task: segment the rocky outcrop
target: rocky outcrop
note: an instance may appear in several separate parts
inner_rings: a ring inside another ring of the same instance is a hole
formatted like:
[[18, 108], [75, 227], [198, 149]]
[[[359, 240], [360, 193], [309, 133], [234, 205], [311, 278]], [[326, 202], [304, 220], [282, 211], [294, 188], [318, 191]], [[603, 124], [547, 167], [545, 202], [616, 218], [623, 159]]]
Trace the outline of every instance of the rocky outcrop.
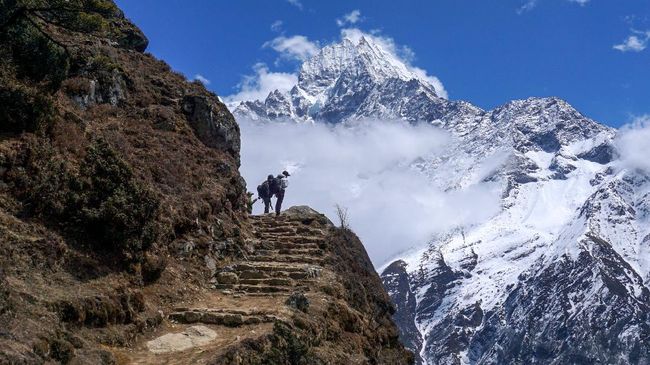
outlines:
[[[323, 216], [305, 207], [289, 210], [284, 217], [248, 217], [246, 184], [239, 173], [240, 132], [232, 116], [215, 94], [171, 71], [167, 65], [144, 53], [148, 40], [109, 0], [77, 1], [43, 0], [43, 7], [29, 8], [33, 1], [3, 2], [0, 21], [7, 29], [0, 32], [0, 278], [0, 364], [70, 363], [74, 364], [175, 363], [255, 364], [260, 363], [309, 363], [316, 358], [322, 363], [378, 363], [407, 364], [411, 356], [398, 342], [397, 330], [390, 318], [391, 305], [359, 241], [349, 238], [350, 252], [342, 243], [341, 236]], [[348, 252], [346, 266], [357, 267], [352, 274], [335, 265], [332, 252]], [[5, 24], [7, 14], [18, 14]]]
[[204, 96], [194, 95], [189, 95], [184, 97], [182, 104], [183, 111], [186, 113], [189, 122], [200, 140], [208, 146], [214, 148], [226, 150], [234, 156], [238, 156], [240, 149], [239, 127], [232, 116], [223, 104], [215, 102]]
[[[279, 297], [288, 312], [279, 312], [272, 333], [252, 341], [242, 342], [227, 352], [219, 363], [245, 364], [256, 363], [256, 359], [268, 357], [279, 363], [291, 363], [300, 357], [305, 363], [364, 364], [411, 364], [413, 356], [399, 343], [397, 329], [390, 319], [394, 309], [361, 243], [353, 233], [345, 229], [335, 228], [327, 218], [307, 207], [295, 207], [288, 210], [283, 218], [278, 219], [271, 216], [255, 217], [254, 222], [259, 244], [254, 255], [261, 256], [260, 261], [253, 256], [247, 259], [255, 264], [239, 268], [239, 278], [249, 276], [243, 273], [258, 272], [261, 279], [253, 279], [248, 286], [235, 286], [226, 288], [234, 296], [241, 292], [242, 297], [250, 295], [268, 295], [263, 293], [270, 292], [272, 297]], [[251, 285], [268, 286], [273, 278], [286, 278], [286, 281], [277, 282], [276, 290], [251, 290]], [[255, 348], [266, 349], [261, 351], [250, 350], [253, 343]]]
[[393, 302], [396, 306], [396, 310], [393, 318], [399, 330], [401, 340], [408, 349], [414, 353], [417, 362], [421, 364], [422, 360], [420, 354], [420, 350], [422, 346], [422, 339], [415, 322], [417, 301], [413, 292], [410, 287], [410, 282], [406, 268], [406, 263], [398, 260], [390, 264], [381, 274], [382, 282]]

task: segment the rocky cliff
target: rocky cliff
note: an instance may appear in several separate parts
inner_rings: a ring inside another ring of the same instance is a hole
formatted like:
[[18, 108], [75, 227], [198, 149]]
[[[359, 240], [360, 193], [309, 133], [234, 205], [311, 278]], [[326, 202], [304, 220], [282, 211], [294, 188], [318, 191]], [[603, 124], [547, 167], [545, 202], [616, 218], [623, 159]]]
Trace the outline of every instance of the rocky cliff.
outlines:
[[278, 363], [408, 363], [412, 356], [397, 342], [397, 331], [390, 318], [393, 309], [359, 241], [349, 232], [335, 229], [327, 219], [308, 209], [296, 209], [283, 220], [248, 217], [246, 186], [239, 173], [239, 130], [235, 120], [218, 98], [198, 83], [191, 83], [145, 52], [148, 40], [110, 0], [0, 0], [0, 364], [70, 363], [81, 364], [153, 363]]

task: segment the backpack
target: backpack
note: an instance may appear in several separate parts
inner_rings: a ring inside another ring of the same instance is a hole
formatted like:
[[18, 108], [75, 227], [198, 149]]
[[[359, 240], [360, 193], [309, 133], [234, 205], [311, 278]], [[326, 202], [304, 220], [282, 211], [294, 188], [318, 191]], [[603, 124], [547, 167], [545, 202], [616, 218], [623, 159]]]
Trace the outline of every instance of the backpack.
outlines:
[[262, 198], [263, 199], [268, 199], [271, 195], [268, 181], [265, 181], [257, 187], [258, 197]]
[[272, 195], [277, 193], [280, 191], [281, 187], [280, 179], [276, 178], [275, 178], [271, 180], [269, 186], [269, 191], [270, 195]]

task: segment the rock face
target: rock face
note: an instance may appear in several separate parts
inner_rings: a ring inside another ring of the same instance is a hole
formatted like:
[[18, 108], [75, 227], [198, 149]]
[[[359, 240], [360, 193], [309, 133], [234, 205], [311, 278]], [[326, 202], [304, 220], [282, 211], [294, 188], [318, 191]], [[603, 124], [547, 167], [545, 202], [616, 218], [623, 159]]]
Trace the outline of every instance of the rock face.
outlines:
[[410, 288], [410, 281], [406, 263], [398, 260], [390, 264], [382, 273], [383, 284], [396, 306], [396, 310], [393, 318], [399, 329], [401, 339], [406, 347], [414, 353], [418, 363], [422, 362], [419, 352], [422, 346], [422, 338], [414, 320], [416, 313], [417, 305], [417, 301], [413, 292]]
[[360, 265], [357, 283], [352, 274], [341, 275], [324, 252], [342, 245], [341, 238], [325, 218], [306, 207], [290, 210], [284, 219], [248, 217], [246, 185], [238, 171], [240, 138], [237, 123], [215, 94], [171, 71], [167, 65], [144, 53], [148, 40], [110, 1], [43, 0], [39, 1], [1, 1], [0, 22], [0, 185], [0, 364], [72, 363], [77, 364], [156, 363], [261, 363], [272, 357], [278, 363], [309, 363], [308, 359], [320, 359], [322, 363], [379, 363], [408, 364], [412, 356], [398, 342], [397, 330], [390, 318], [391, 303], [369, 261], [360, 243], [350, 238], [355, 253], [346, 265]]
[[413, 243], [413, 250], [399, 255], [382, 269], [382, 279], [397, 308], [394, 317], [405, 345], [419, 354], [417, 362], [430, 364], [577, 363], [645, 364], [649, 362], [647, 298], [650, 267], [648, 248], [650, 234], [647, 223], [650, 180], [647, 172], [620, 168], [615, 141], [617, 131], [590, 120], [560, 98], [548, 97], [513, 101], [488, 112], [465, 102], [442, 99], [430, 81], [384, 51], [369, 37], [356, 42], [349, 40], [322, 48], [321, 52], [303, 64], [297, 85], [287, 93], [273, 92], [263, 101], [250, 101], [231, 107], [237, 117], [266, 121], [291, 119], [298, 122], [351, 123], [364, 119], [398, 119], [434, 125], [450, 133], [455, 141], [441, 154], [417, 158], [412, 165], [443, 191], [454, 192], [485, 184], [500, 193], [499, 211], [485, 221], [440, 232], [427, 243]]
[[190, 95], [184, 98], [182, 107], [188, 118], [190, 124], [200, 140], [210, 147], [227, 150], [234, 156], [238, 156], [240, 149], [239, 127], [232, 116], [222, 104], [203, 96]]

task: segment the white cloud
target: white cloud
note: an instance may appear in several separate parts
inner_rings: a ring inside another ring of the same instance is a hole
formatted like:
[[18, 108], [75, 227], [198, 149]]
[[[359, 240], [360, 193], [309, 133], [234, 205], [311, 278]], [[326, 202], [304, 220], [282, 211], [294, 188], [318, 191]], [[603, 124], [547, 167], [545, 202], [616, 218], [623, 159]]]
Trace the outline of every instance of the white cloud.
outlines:
[[[530, 11], [536, 8], [540, 1], [538, 0], [524, 0], [523, 4], [517, 9], [517, 14], [522, 14]], [[591, 0], [567, 0], [568, 2], [577, 4], [581, 6], [583, 6], [587, 5], [590, 1]]]
[[283, 25], [283, 21], [281, 20], [276, 20], [271, 24], [270, 29], [274, 32], [280, 32], [282, 29]]
[[629, 36], [620, 44], [614, 45], [613, 49], [623, 52], [640, 52], [647, 48], [648, 44], [650, 40], [650, 31], [633, 31], [631, 31], [635, 34]]
[[345, 14], [340, 18], [336, 19], [336, 24], [340, 27], [347, 25], [353, 25], [364, 20], [362, 19], [360, 10], [356, 9], [354, 10], [353, 10], [349, 13]]
[[[440, 153], [452, 142], [451, 136], [426, 124], [416, 126], [396, 121], [372, 120], [353, 125], [274, 123], [261, 124], [239, 119], [242, 134], [242, 173], [249, 185], [248, 189], [253, 192], [266, 175], [288, 169], [292, 174], [284, 206], [309, 205], [334, 219], [336, 203], [349, 208], [351, 226], [361, 237], [372, 259], [377, 265], [406, 249], [427, 242], [432, 235], [453, 227], [479, 222], [495, 213], [499, 208], [499, 190], [493, 190], [491, 185], [479, 183], [460, 191], [444, 192], [433, 186], [423, 174], [409, 166], [417, 157]], [[254, 213], [260, 213], [263, 207], [258, 202]]]
[[208, 85], [212, 82], [201, 74], [197, 74], [194, 76], [194, 80], [198, 81], [204, 84], [204, 85]]
[[425, 78], [434, 88], [438, 96], [445, 99], [448, 99], [448, 93], [445, 88], [443, 84], [437, 76], [428, 75], [426, 71], [422, 69], [416, 67], [412, 67], [412, 71], [416, 73], [420, 77]]
[[621, 128], [617, 137], [616, 143], [617, 149], [620, 154], [620, 159], [622, 167], [635, 170], [640, 169], [650, 174], [650, 159], [647, 157], [650, 156], [650, 114], [641, 116], [635, 118], [633, 122]]
[[270, 72], [268, 68], [265, 64], [259, 63], [252, 67], [256, 74], [244, 76], [242, 80], [238, 86], [239, 92], [233, 95], [228, 96], [223, 99], [228, 103], [238, 103], [242, 101], [263, 100], [267, 97], [269, 93], [277, 89], [283, 92], [291, 89], [298, 81], [297, 75], [292, 73], [274, 72]]
[[538, 0], [526, 0], [524, 4], [517, 10], [517, 13], [520, 14], [533, 10], [537, 5], [538, 4]]
[[319, 47], [318, 43], [310, 41], [307, 37], [300, 35], [289, 36], [291, 37], [280, 36], [270, 41], [264, 43], [263, 48], [271, 48], [280, 54], [282, 58], [291, 59], [295, 59], [300, 61], [304, 61], [318, 52], [320, 47]]
[[299, 0], [287, 0], [288, 3], [296, 7], [301, 10], [303, 9], [303, 5], [301, 1]]

